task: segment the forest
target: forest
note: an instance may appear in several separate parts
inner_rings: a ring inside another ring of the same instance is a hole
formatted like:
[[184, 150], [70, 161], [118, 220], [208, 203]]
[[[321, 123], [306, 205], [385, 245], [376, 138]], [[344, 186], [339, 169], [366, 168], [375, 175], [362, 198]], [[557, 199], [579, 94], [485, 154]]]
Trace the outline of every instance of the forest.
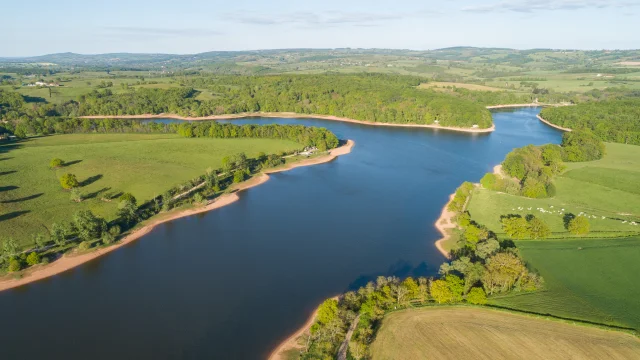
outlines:
[[[159, 89], [139, 89], [117, 94], [108, 89], [96, 90], [80, 97], [77, 105], [65, 110], [68, 116], [97, 115], [129, 115], [171, 113], [187, 116], [203, 116], [249, 112], [295, 112], [303, 114], [330, 115], [374, 122], [432, 124], [437, 120], [442, 126], [469, 127], [476, 125], [481, 128], [489, 128], [492, 122], [490, 113], [476, 102], [450, 95], [416, 88], [423, 80], [416, 77], [375, 74], [341, 75], [337, 74], [318, 75], [238, 76], [219, 76], [184, 78], [181, 88]], [[209, 100], [196, 100], [197, 89], [208, 89], [215, 97]]]
[[554, 124], [576, 130], [588, 130], [592, 132], [602, 140], [608, 142], [614, 142], [626, 144], [640, 145], [640, 98], [626, 98], [628, 99], [608, 100], [597, 102], [587, 102], [569, 107], [546, 108], [542, 110], [541, 117]]

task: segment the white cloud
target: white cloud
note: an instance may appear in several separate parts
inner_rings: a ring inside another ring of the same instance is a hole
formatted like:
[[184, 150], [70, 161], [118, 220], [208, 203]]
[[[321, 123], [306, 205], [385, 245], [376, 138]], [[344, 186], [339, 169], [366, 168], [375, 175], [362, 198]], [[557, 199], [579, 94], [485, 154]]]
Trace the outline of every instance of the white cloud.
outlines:
[[463, 11], [484, 13], [489, 12], [503, 12], [508, 11], [525, 13], [529, 13], [538, 11], [561, 10], [576, 10], [592, 8], [628, 8], [640, 5], [640, 1], [634, 0], [627, 0], [623, 1], [617, 0], [508, 0], [491, 4], [483, 5], [478, 5], [463, 7]]

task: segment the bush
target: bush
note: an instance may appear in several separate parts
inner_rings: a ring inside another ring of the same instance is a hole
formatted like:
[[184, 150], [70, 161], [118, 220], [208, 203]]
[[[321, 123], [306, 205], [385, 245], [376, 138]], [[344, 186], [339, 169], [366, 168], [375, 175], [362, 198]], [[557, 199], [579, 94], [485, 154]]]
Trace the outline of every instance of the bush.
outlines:
[[205, 202], [206, 200], [206, 198], [200, 193], [198, 192], [194, 194], [193, 198], [193, 202], [196, 204], [200, 204]]
[[487, 299], [485, 291], [482, 288], [478, 287], [473, 287], [469, 292], [466, 297], [466, 301], [471, 304], [483, 305], [487, 303]]
[[78, 203], [83, 201], [83, 196], [81, 192], [76, 188], [72, 188], [70, 192], [70, 200]]
[[492, 173], [488, 173], [484, 175], [484, 176], [480, 181], [481, 185], [485, 188], [488, 189], [495, 190], [496, 185], [497, 181], [497, 176]]
[[41, 261], [39, 254], [35, 252], [32, 252], [27, 256], [26, 261], [29, 266], [33, 266], [39, 264]]
[[51, 169], [53, 169], [61, 167], [64, 165], [64, 161], [58, 158], [53, 158], [50, 162], [49, 166], [50, 166]]
[[80, 251], [85, 251], [90, 249], [91, 248], [91, 244], [90, 241], [83, 241], [78, 245], [77, 249]]
[[123, 202], [128, 202], [134, 205], [137, 205], [137, 199], [130, 193], [124, 193], [119, 197], [119, 201], [122, 203]]
[[60, 179], [60, 183], [63, 189], [68, 190], [75, 188], [79, 186], [79, 182], [74, 174], [73, 174], [68, 173], [63, 175]]
[[590, 226], [589, 222], [587, 218], [583, 216], [577, 216], [569, 221], [567, 228], [570, 233], [576, 235], [584, 235], [588, 234], [590, 230]]
[[239, 170], [235, 172], [234, 171], [233, 182], [235, 183], [239, 183], [245, 180], [246, 174], [244, 171], [240, 170]]
[[9, 272], [16, 272], [21, 270], [22, 266], [22, 265], [18, 259], [12, 258], [11, 260], [10, 258], [8, 269]]

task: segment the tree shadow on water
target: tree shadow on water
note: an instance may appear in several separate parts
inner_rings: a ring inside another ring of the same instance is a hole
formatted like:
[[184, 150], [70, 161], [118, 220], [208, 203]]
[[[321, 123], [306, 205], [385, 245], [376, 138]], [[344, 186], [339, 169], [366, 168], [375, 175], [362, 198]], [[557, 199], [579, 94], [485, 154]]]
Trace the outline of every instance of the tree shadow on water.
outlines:
[[0, 222], [7, 220], [9, 220], [20, 216], [26, 214], [30, 212], [30, 210], [25, 210], [21, 211], [18, 211], [12, 212], [5, 214], [0, 215]]
[[361, 287], [365, 286], [369, 282], [375, 282], [377, 277], [382, 276], [391, 276], [401, 278], [411, 277], [432, 276], [437, 274], [438, 268], [430, 268], [426, 262], [421, 262], [415, 267], [410, 263], [404, 260], [398, 260], [396, 263], [392, 264], [386, 272], [373, 274], [365, 274], [361, 275], [349, 285], [347, 291], [356, 290]]
[[92, 176], [88, 178], [81, 182], [80, 181], [80, 186], [82, 187], [87, 186], [101, 179], [104, 176], [101, 174], [97, 174], [99, 175]]
[[38, 193], [40, 194], [36, 194], [21, 198], [15, 199], [10, 200], [0, 201], [0, 203], [6, 204], [11, 203], [16, 203], [31, 200], [39, 197], [43, 195], [45, 193]]

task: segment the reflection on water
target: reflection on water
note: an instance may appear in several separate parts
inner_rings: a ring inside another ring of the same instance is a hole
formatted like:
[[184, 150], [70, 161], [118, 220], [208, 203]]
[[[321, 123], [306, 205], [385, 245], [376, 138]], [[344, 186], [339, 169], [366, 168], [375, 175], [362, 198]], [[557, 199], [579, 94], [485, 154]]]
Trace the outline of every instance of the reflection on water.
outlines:
[[3, 358], [130, 359], [176, 359], [180, 358], [253, 359], [264, 357], [276, 344], [299, 326], [322, 299], [361, 285], [381, 274], [400, 276], [434, 274], [444, 259], [432, 245], [439, 236], [433, 225], [449, 195], [463, 180], [477, 181], [514, 147], [560, 141], [560, 132], [541, 123], [535, 117], [539, 109], [495, 112], [496, 132], [489, 134], [469, 134], [421, 129], [378, 127], [308, 119], [242, 119], [233, 123], [293, 123], [327, 127], [343, 139], [353, 139], [357, 143], [352, 153], [329, 163], [272, 175], [267, 183], [243, 193], [239, 201], [222, 209], [161, 225], [144, 238], [93, 262], [51, 279], [0, 294], [0, 308], [4, 310], [0, 338]]

